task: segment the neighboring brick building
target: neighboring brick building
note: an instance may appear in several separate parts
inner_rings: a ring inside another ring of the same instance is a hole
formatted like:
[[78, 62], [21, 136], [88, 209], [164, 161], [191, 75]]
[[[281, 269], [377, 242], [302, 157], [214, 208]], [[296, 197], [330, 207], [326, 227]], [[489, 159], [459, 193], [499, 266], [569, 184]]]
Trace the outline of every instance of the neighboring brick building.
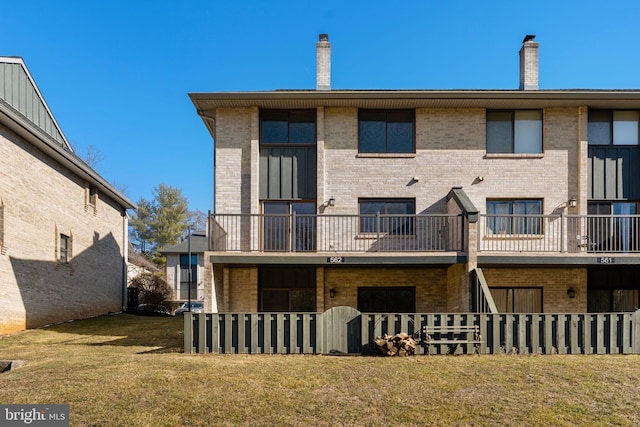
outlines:
[[119, 311], [124, 307], [127, 270], [127, 209], [135, 208], [133, 204], [75, 155], [21, 58], [0, 56], [0, 307], [0, 334], [62, 321]]
[[538, 90], [538, 43], [527, 35], [520, 51], [520, 90], [331, 90], [329, 38], [323, 35], [317, 45], [317, 90], [189, 94], [197, 110], [215, 141], [215, 210], [209, 226], [210, 245], [206, 254], [205, 301], [208, 311], [321, 311], [343, 304], [367, 311], [469, 312], [493, 305], [501, 312], [548, 312], [627, 311], [639, 306], [640, 274], [640, 147], [639, 142], [640, 90]]

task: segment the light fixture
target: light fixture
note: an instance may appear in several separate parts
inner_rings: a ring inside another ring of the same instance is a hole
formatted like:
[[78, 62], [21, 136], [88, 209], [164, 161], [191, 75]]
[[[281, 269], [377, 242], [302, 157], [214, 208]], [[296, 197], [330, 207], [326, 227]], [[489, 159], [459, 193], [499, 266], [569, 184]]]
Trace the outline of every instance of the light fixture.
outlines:
[[328, 202], [328, 206], [333, 207], [335, 204], [335, 198], [333, 197], [331, 197]]
[[414, 176], [412, 179], [413, 182], [419, 182], [420, 178], [419, 176]]
[[567, 293], [568, 297], [573, 299], [574, 298], [576, 297], [576, 292], [575, 288], [571, 287], [567, 289]]
[[335, 288], [331, 288], [329, 291], [329, 294], [330, 298], [334, 298], [336, 294], [336, 290]]
[[571, 208], [575, 208], [577, 205], [577, 200], [575, 198], [571, 198], [569, 201], [569, 205]]
[[485, 178], [484, 177], [484, 176], [481, 175], [477, 177], [477, 180], [481, 182], [482, 180], [483, 182]]

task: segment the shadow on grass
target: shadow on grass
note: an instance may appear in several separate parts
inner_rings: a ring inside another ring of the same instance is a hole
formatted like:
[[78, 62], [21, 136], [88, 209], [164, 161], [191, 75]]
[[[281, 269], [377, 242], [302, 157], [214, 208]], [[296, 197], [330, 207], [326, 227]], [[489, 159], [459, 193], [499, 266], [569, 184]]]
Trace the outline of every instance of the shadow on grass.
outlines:
[[153, 347], [152, 349], [135, 352], [139, 354], [177, 353], [183, 352], [184, 320], [180, 317], [159, 317], [139, 316], [124, 313], [113, 315], [108, 315], [51, 326], [47, 330], [67, 334], [82, 335], [83, 337], [59, 341], [58, 344], [67, 345], [106, 346], [147, 347]]

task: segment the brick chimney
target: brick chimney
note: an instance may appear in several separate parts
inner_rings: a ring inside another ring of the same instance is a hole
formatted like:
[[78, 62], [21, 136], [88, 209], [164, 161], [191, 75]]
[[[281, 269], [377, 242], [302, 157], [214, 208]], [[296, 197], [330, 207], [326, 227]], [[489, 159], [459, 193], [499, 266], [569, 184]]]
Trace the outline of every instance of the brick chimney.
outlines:
[[526, 35], [519, 53], [520, 57], [520, 79], [519, 90], [539, 90], [538, 77], [538, 50], [539, 44], [534, 41], [536, 35]]
[[328, 34], [319, 34], [319, 40], [316, 44], [316, 90], [331, 90], [331, 45], [328, 40]]

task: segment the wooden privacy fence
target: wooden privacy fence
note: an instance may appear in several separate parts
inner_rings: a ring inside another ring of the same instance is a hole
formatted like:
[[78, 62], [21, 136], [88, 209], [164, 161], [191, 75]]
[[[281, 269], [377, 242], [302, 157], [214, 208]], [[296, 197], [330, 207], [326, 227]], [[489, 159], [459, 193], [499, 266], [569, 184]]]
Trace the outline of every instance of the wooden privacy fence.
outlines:
[[415, 354], [470, 354], [476, 351], [474, 344], [439, 344], [427, 346], [423, 330], [424, 326], [459, 326], [478, 325], [483, 342], [478, 349], [480, 354], [516, 353], [521, 354], [640, 354], [640, 312], [547, 314], [489, 314], [485, 313], [445, 314], [381, 314], [361, 313], [352, 307], [335, 307], [323, 313], [207, 313], [197, 314], [185, 313], [184, 353], [311, 354], [376, 354], [373, 338], [386, 334], [393, 335], [404, 331], [420, 342]]

